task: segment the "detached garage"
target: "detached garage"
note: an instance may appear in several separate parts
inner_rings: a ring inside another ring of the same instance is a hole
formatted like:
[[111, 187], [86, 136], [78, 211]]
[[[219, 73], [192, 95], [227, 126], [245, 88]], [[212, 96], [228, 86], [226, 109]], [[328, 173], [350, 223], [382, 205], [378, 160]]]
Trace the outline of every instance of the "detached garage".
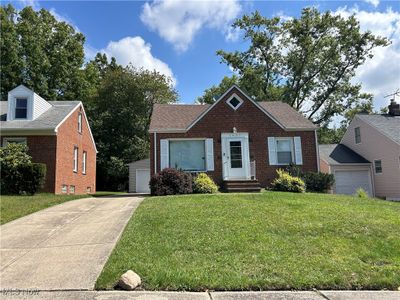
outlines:
[[150, 179], [150, 159], [144, 159], [137, 161], [128, 164], [129, 168], [129, 192], [138, 193], [150, 193], [149, 183]]
[[324, 172], [334, 174], [335, 179], [335, 183], [332, 191], [337, 194], [344, 194], [353, 195], [359, 188], [363, 188], [370, 196], [374, 196], [374, 190], [372, 180], [371, 163], [361, 156], [342, 144], [331, 144], [327, 145], [319, 145], [321, 171]]

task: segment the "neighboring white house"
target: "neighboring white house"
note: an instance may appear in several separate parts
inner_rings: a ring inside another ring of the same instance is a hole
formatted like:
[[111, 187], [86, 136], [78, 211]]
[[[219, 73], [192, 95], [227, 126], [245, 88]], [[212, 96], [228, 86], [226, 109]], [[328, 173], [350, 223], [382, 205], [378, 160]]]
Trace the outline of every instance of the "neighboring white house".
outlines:
[[396, 103], [392, 100], [390, 105], [388, 114], [374, 114], [370, 115], [364, 114], [359, 114], [354, 117], [342, 139], [341, 143], [360, 155], [372, 163], [374, 188], [375, 190], [375, 196], [391, 200], [400, 200], [400, 105]]
[[129, 168], [129, 192], [140, 193], [150, 193], [149, 183], [150, 179], [150, 159], [144, 159], [137, 161], [128, 164]]

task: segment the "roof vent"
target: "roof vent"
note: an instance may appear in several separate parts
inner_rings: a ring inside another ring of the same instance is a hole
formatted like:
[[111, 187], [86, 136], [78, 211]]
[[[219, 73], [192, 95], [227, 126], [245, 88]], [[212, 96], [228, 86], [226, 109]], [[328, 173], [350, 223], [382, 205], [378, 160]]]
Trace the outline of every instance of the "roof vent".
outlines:
[[394, 99], [392, 99], [389, 106], [388, 105], [389, 115], [396, 116], [400, 116], [400, 104], [396, 103]]

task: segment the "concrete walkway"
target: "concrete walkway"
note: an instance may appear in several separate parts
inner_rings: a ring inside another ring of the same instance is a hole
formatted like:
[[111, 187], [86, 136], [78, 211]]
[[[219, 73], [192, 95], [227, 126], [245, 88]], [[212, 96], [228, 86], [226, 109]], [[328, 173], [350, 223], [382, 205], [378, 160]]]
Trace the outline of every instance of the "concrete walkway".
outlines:
[[147, 300], [242, 300], [246, 299], [255, 300], [350, 300], [400, 300], [400, 292], [392, 291], [301, 291], [297, 292], [287, 291], [255, 292], [175, 292], [159, 292], [135, 291], [131, 292], [117, 291], [104, 291], [100, 292], [90, 291], [71, 291], [47, 292], [41, 291], [37, 292], [33, 291], [6, 291], [2, 290], [1, 299], [37, 299], [67, 299], [104, 300], [113, 299], [120, 300], [124, 299]]
[[143, 198], [122, 196], [109, 198], [88, 198], [71, 201], [40, 211], [0, 226], [0, 286], [2, 292], [11, 289], [68, 290], [92, 290], [101, 271], [130, 217]]

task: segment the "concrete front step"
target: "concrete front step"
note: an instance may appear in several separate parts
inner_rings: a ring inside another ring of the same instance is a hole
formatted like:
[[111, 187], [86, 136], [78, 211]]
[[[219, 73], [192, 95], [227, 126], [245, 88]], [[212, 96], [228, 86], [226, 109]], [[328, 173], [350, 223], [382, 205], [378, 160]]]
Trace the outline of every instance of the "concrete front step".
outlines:
[[261, 189], [259, 182], [256, 180], [232, 180], [228, 181], [224, 181], [224, 190], [227, 192], [259, 192]]

